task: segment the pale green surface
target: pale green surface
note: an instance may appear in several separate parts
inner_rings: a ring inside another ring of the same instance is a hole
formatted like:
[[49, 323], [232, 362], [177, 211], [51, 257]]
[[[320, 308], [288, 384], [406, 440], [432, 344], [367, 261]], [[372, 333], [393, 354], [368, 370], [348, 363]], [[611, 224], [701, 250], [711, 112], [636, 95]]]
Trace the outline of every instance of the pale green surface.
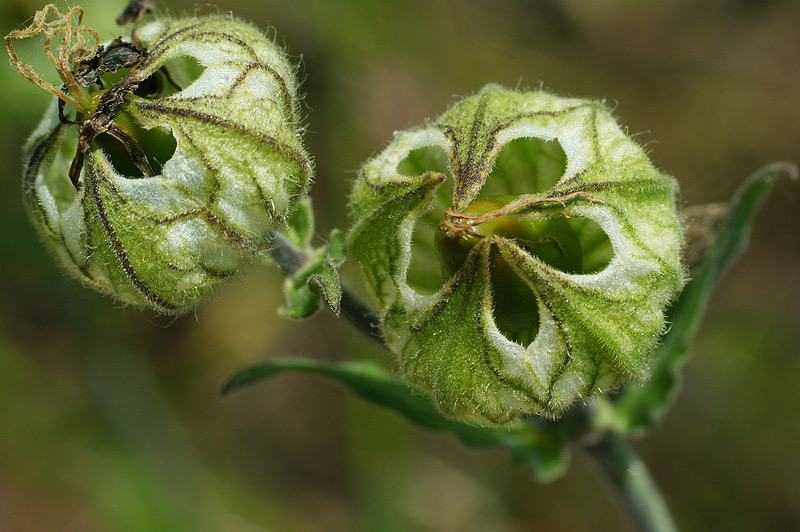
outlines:
[[[234, 275], [242, 261], [267, 250], [267, 232], [281, 226], [308, 185], [312, 169], [300, 137], [297, 89], [294, 70], [280, 49], [256, 28], [228, 17], [206, 17], [155, 22], [140, 29], [140, 36], [149, 53], [135, 78], [143, 81], [166, 65], [173, 79], [184, 80], [184, 69], [194, 60], [204, 68], [199, 77], [178, 92], [151, 100], [129, 94], [118, 114], [129, 113], [143, 129], [170, 130], [178, 145], [156, 177], [123, 176], [96, 143], [87, 154], [77, 192], [65, 172], [74, 156], [75, 127], [62, 127], [58, 135], [56, 109], [52, 106], [27, 145], [29, 164], [24, 187], [29, 211], [43, 238], [68, 272], [99, 291], [111, 294], [124, 303], [155, 308], [160, 312], [183, 313], [208, 294], [219, 282]], [[60, 150], [61, 135], [67, 136]]]
[[[543, 92], [514, 92], [490, 84], [476, 95], [459, 101], [428, 126], [397, 133], [391, 145], [364, 165], [351, 198], [355, 221], [349, 238], [351, 255], [358, 261], [383, 311], [383, 331], [386, 342], [397, 355], [403, 372], [411, 381], [431, 393], [445, 415], [502, 422], [524, 412], [557, 417], [570, 403], [608, 390], [622, 380], [646, 378], [651, 351], [664, 325], [664, 308], [683, 284], [683, 268], [680, 262], [681, 232], [674, 202], [677, 182], [654, 168], [641, 148], [625, 136], [601, 103], [559, 97]], [[446, 179], [455, 179], [450, 207], [461, 212], [487, 187], [494, 187], [494, 194], [526, 190], [506, 205], [518, 219], [583, 218], [598, 223], [609, 239], [614, 255], [602, 270], [568, 274], [536, 258], [516, 240], [499, 236], [486, 237], [476, 243], [462, 265], [433, 296], [421, 293], [408, 276], [409, 265], [414, 262], [412, 238], [425, 240], [427, 227], [416, 222], [430, 206], [438, 188]], [[510, 337], [498, 328], [493, 297], [493, 272], [490, 257], [493, 246], [538, 298], [539, 327], [526, 336]], [[514, 156], [526, 171], [515, 172], [505, 167], [491, 174], [494, 161], [506, 143], [525, 136], [559, 142], [566, 155], [566, 165], [552, 178], [542, 167], [550, 158], [549, 150]], [[434, 170], [417, 175], [400, 174], [397, 167], [415, 150], [433, 145], [448, 154], [450, 177]]]

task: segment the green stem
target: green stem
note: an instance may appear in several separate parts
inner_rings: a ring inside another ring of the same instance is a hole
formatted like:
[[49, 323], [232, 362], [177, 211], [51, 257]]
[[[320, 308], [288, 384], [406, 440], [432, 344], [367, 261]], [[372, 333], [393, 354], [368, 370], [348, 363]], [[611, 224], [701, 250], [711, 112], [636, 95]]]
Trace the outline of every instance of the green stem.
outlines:
[[[374, 340], [382, 343], [379, 326], [380, 320], [373, 310], [365, 304], [346, 287], [342, 285], [341, 314], [350, 321], [358, 330]], [[267, 238], [270, 246], [269, 255], [287, 276], [294, 275], [309, 259], [308, 254], [289, 240], [282, 234], [276, 231], [272, 231]]]
[[361, 332], [373, 340], [378, 342], [384, 345], [380, 330], [380, 319], [375, 313], [349, 290], [346, 286], [342, 286], [341, 313], [347, 320]]
[[645, 464], [636, 453], [617, 433], [607, 432], [602, 434], [599, 440], [586, 444], [586, 449], [615, 488], [637, 532], [677, 532], [677, 528], [661, 493], [652, 478]]

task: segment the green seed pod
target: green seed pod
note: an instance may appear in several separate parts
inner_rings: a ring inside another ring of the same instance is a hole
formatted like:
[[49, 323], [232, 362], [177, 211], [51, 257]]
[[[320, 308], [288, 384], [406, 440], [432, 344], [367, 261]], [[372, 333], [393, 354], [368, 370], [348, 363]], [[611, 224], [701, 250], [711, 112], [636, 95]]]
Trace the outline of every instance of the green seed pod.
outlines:
[[444, 414], [501, 423], [525, 412], [555, 418], [573, 402], [608, 390], [623, 380], [645, 380], [652, 350], [665, 325], [664, 309], [684, 283], [684, 270], [680, 261], [682, 234], [674, 202], [677, 182], [654, 168], [642, 149], [625, 135], [601, 102], [562, 98], [543, 92], [514, 92], [490, 84], [476, 95], [461, 100], [425, 127], [399, 132], [385, 150], [363, 165], [352, 196], [353, 227], [348, 237], [350, 253], [358, 260], [370, 289], [382, 309], [382, 333], [407, 378], [430, 393]]
[[[213, 287], [236, 272], [241, 262], [266, 251], [268, 232], [280, 226], [307, 190], [313, 167], [301, 139], [295, 71], [279, 47], [256, 28], [227, 16], [157, 20], [133, 33], [136, 44], [116, 41], [64, 67], [57, 63], [66, 88], [59, 106], [53, 104], [25, 147], [24, 196], [32, 221], [61, 264], [73, 275], [102, 292], [112, 294], [125, 303], [154, 308], [161, 312], [182, 313], [204, 297]], [[65, 41], [75, 29], [67, 24]]]

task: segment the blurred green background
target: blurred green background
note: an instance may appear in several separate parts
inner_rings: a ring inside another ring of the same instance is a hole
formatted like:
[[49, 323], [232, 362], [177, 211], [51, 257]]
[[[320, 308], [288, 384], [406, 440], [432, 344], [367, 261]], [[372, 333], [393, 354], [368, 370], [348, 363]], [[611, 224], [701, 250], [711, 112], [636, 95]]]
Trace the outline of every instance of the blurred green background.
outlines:
[[[620, 511], [586, 457], [576, 451], [569, 474], [551, 485], [539, 485], [503, 452], [467, 449], [452, 437], [421, 432], [396, 414], [359, 402], [337, 385], [314, 377], [288, 375], [222, 399], [218, 389], [238, 368], [274, 357], [297, 355], [333, 360], [367, 359], [392, 367], [391, 357], [325, 312], [303, 324], [279, 319], [280, 276], [271, 268], [250, 268], [191, 315], [175, 320], [125, 308], [68, 280], [53, 264], [28, 223], [20, 201], [21, 145], [47, 105], [48, 97], [6, 67], [0, 68], [0, 176], [0, 459], [0, 530], [5, 532], [278, 531], [572, 531], [627, 530]], [[542, 87], [571, 96], [605, 98], [659, 166], [680, 179], [684, 204], [725, 201], [752, 170], [775, 160], [800, 160], [800, 6], [797, 1], [715, 0], [490, 1], [228, 0], [217, 7], [276, 31], [276, 37], [301, 64], [310, 149], [316, 155], [317, 175], [313, 192], [320, 234], [347, 224], [346, 197], [360, 163], [400, 130], [439, 114], [455, 95], [467, 95], [490, 81], [513, 87]], [[662, 425], [634, 444], [650, 465], [683, 531], [800, 531], [800, 184], [785, 182], [778, 185], [758, 219], [750, 249], [720, 284], [686, 369], [682, 393]], [[121, 33], [112, 23], [123, 2], [87, 0], [85, 21], [107, 39]], [[0, 34], [24, 26], [40, 4], [33, 0], [4, 0], [0, 7]], [[207, 13], [218, 9], [181, 0], [162, 6], [176, 12]]]

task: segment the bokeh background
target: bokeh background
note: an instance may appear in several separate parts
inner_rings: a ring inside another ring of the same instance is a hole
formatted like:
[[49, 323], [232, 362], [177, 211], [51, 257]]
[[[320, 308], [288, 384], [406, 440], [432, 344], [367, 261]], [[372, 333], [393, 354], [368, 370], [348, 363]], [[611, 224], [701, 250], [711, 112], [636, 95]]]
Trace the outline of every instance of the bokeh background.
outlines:
[[[49, 98], [3, 65], [0, 74], [0, 530], [80, 532], [207, 531], [569, 531], [630, 530], [587, 457], [577, 449], [567, 476], [549, 485], [540, 485], [502, 451], [467, 449], [452, 437], [422, 432], [394, 413], [363, 403], [332, 382], [291, 374], [222, 399], [218, 389], [238, 368], [274, 357], [296, 355], [331, 360], [372, 360], [391, 367], [389, 355], [325, 312], [303, 324], [279, 319], [280, 275], [268, 268], [250, 268], [189, 316], [172, 320], [117, 305], [65, 278], [40, 244], [20, 204], [21, 146]], [[791, 0], [523, 1], [221, 0], [217, 8], [175, 0], [166, 7], [175, 12], [232, 12], [263, 27], [271, 26], [301, 67], [310, 147], [316, 157], [317, 175], [313, 192], [320, 234], [347, 224], [346, 197], [360, 163], [385, 144], [394, 132], [439, 114], [455, 95], [467, 95], [490, 81], [513, 87], [542, 87], [571, 96], [605, 98], [658, 165], [680, 179], [684, 204], [726, 201], [750, 172], [771, 161], [800, 159], [800, 4]], [[682, 392], [662, 425], [634, 444], [651, 467], [683, 531], [800, 531], [800, 183], [779, 183], [758, 219], [750, 249], [727, 274], [715, 294], [685, 372]], [[86, 21], [108, 39], [122, 33], [112, 25], [122, 1], [86, 0]], [[0, 34], [24, 26], [40, 4], [33, 0], [4, 0], [0, 6]]]

